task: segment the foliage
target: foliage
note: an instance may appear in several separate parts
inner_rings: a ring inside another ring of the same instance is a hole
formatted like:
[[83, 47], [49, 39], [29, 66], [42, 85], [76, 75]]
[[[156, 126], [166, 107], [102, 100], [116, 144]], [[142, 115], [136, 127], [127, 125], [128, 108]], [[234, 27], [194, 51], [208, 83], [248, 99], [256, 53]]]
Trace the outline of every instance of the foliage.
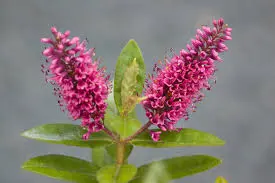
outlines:
[[[178, 85], [172, 86], [171, 82], [175, 80], [182, 81], [184, 77], [176, 74], [179, 62], [175, 65], [171, 64], [164, 68], [163, 79], [156, 80], [152, 79], [151, 90], [144, 93], [150, 93], [150, 96], [142, 96], [145, 80], [145, 65], [141, 50], [136, 42], [132, 38], [122, 50], [117, 60], [114, 77], [112, 90], [107, 97], [100, 96], [100, 92], [106, 94], [107, 87], [98, 85], [93, 86], [93, 82], [89, 82], [89, 94], [95, 97], [96, 102], [92, 105], [87, 104], [88, 98], [81, 99], [86, 106], [80, 106], [84, 109], [76, 114], [74, 110], [70, 111], [72, 116], [80, 116], [85, 118], [85, 110], [100, 109], [100, 113], [105, 110], [101, 120], [92, 123], [87, 119], [82, 120], [82, 126], [62, 123], [46, 124], [24, 131], [21, 136], [47, 143], [85, 148], [89, 148], [91, 152], [91, 161], [64, 155], [51, 154], [34, 157], [23, 163], [22, 169], [57, 179], [71, 182], [82, 183], [165, 183], [187, 176], [193, 175], [210, 169], [222, 163], [218, 158], [207, 155], [194, 155], [175, 157], [154, 161], [137, 167], [127, 162], [135, 146], [150, 148], [168, 148], [198, 146], [219, 146], [225, 143], [222, 139], [210, 133], [188, 128], [181, 129], [166, 125], [170, 122], [160, 116], [164, 113], [171, 120], [183, 115], [171, 107], [176, 107], [185, 95], [174, 99], [170, 97], [177, 93], [186, 93], [186, 91], [177, 91]], [[52, 27], [52, 32], [56, 37], [56, 42], [64, 45], [55, 45], [51, 39], [43, 38], [42, 42], [53, 45], [42, 53], [52, 59], [56, 58], [54, 67], [50, 67], [56, 76], [53, 80], [57, 79], [67, 93], [66, 101], [72, 103], [75, 110], [79, 108], [77, 101], [72, 95], [76, 95], [81, 92], [85, 85], [83, 78], [100, 76], [89, 71], [94, 65], [97, 70], [97, 65], [87, 64], [88, 68], [75, 63], [85, 59], [92, 60], [88, 54], [94, 52], [92, 50], [85, 52], [86, 47], [75, 38], [66, 42], [69, 33], [59, 34], [56, 29]], [[224, 25], [222, 18], [218, 21], [213, 21], [214, 26], [218, 28], [225, 28], [211, 31], [206, 27], [202, 28], [204, 32], [198, 30], [198, 35], [192, 43], [195, 50], [200, 51], [199, 47], [204, 46], [205, 51], [201, 57], [219, 60], [217, 52], [225, 51], [226, 47], [222, 42], [230, 39], [231, 29]], [[213, 43], [208, 40], [207, 44], [200, 45], [200, 39], [207, 37], [216, 39], [212, 34], [220, 35], [219, 31], [224, 31], [225, 37], [219, 37], [218, 51], [213, 50], [209, 54], [207, 45]], [[150, 121], [143, 125], [137, 117], [135, 110], [137, 104], [142, 102], [147, 108], [146, 114]], [[62, 83], [61, 72], [65, 68], [70, 66], [69, 78], [76, 72], [81, 72], [77, 69], [87, 69], [76, 78], [71, 78], [72, 84]], [[191, 69], [193, 74], [197, 73], [195, 66], [200, 69], [199, 79], [212, 74], [207, 73], [201, 63], [184, 66]], [[63, 49], [64, 46], [70, 50], [70, 54], [74, 56], [74, 64], [65, 63], [70, 59], [67, 52], [59, 52], [53, 49]], [[158, 94], [163, 82], [167, 82], [171, 90], [167, 90], [164, 97]], [[189, 57], [185, 59], [193, 59], [194, 49], [187, 53], [184, 49], [181, 54]], [[163, 101], [168, 98], [174, 103], [169, 106], [164, 106]], [[228, 183], [223, 177], [218, 177], [215, 183]], [[101, 114], [95, 110], [96, 115], [90, 116], [97, 121]], [[195, 95], [190, 95], [187, 101], [191, 105]], [[196, 90], [202, 84], [205, 88], [207, 83], [200, 80]], [[148, 129], [152, 124], [161, 129]], [[101, 85], [103, 81], [103, 70], [99, 70], [101, 75]], [[191, 89], [195, 87], [195, 78], [191, 78], [193, 83]], [[168, 72], [169, 67], [174, 69], [173, 73]], [[160, 106], [156, 111], [153, 105]], [[76, 43], [76, 48], [69, 47]], [[73, 87], [78, 88], [70, 93]], [[81, 52], [77, 55], [74, 51]], [[106, 103], [102, 104], [103, 98]], [[61, 96], [62, 91], [58, 91]], [[155, 118], [159, 122], [154, 122]]]

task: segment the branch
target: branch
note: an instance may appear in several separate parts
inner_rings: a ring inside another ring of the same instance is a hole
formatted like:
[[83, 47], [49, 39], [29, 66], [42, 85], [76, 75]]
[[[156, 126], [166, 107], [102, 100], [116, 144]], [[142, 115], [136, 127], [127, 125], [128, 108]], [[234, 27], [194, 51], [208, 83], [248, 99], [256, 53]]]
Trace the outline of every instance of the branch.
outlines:
[[117, 141], [117, 136], [108, 129], [105, 127], [104, 126], [103, 131], [109, 135], [114, 141]]
[[129, 142], [130, 141], [138, 135], [150, 127], [152, 123], [149, 121], [144, 125], [136, 132], [132, 135], [123, 140], [123, 142]]

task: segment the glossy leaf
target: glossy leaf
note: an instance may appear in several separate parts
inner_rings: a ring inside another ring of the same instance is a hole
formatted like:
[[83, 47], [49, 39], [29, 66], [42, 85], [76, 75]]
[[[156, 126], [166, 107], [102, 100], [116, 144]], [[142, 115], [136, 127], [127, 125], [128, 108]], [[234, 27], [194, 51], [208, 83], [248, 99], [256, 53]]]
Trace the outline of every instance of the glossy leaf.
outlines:
[[133, 182], [139, 182], [141, 180], [145, 183], [166, 183], [170, 182], [171, 179], [170, 176], [166, 170], [165, 166], [160, 162], [155, 162], [155, 163], [151, 165], [148, 169], [148, 173], [145, 175], [143, 179], [138, 179]]
[[135, 133], [142, 125], [142, 123], [137, 119], [130, 116], [124, 116], [126, 117], [114, 115], [108, 111], [106, 111], [105, 116], [105, 123], [107, 127], [111, 130], [116, 132], [117, 133], [123, 138], [127, 137]]
[[106, 134], [103, 131], [95, 133], [94, 134], [93, 132], [88, 140], [82, 140], [82, 135], [87, 132], [78, 125], [68, 124], [57, 123], [55, 124], [47, 124], [32, 128], [28, 130], [23, 132], [21, 135], [27, 138], [46, 142], [56, 144], [61, 144], [70, 146], [87, 147], [91, 147], [89, 148], [104, 146], [112, 143], [112, 139]]
[[228, 183], [226, 179], [224, 177], [220, 176], [218, 178], [217, 176], [215, 183]]
[[98, 167], [94, 165], [87, 161], [73, 157], [61, 155], [49, 154], [51, 155], [48, 155], [40, 156], [32, 158], [25, 162], [22, 166], [23, 169], [29, 171], [56, 179], [69, 181], [73, 182], [84, 183], [90, 182], [88, 183], [96, 183], [96, 173], [99, 169]]
[[96, 165], [100, 167], [104, 167], [103, 166], [115, 163], [115, 159], [114, 159], [107, 153], [106, 148], [107, 147], [95, 147], [97, 148], [92, 148], [92, 162]]
[[137, 168], [133, 165], [128, 164], [126, 165], [122, 165], [119, 167], [115, 166], [117, 165], [112, 165], [106, 166], [100, 169], [97, 173], [97, 179], [99, 182], [100, 183], [114, 183], [112, 182], [119, 183], [126, 183], [132, 179], [135, 175], [137, 171]]
[[213, 146], [224, 145], [225, 142], [221, 139], [214, 135], [209, 133], [193, 129], [184, 128], [179, 132], [174, 131], [170, 132], [162, 132], [160, 139], [158, 142], [154, 142], [151, 138], [150, 134], [148, 131], [141, 134], [131, 141], [132, 144], [138, 146], [148, 147], [155, 148], [169, 148], [176, 147], [197, 146]]
[[167, 174], [167, 178], [172, 179], [170, 180], [176, 179], [202, 172], [210, 169], [220, 164], [221, 164], [221, 160], [214, 157], [209, 156], [205, 155], [194, 155], [192, 156], [186, 156], [178, 157], [156, 161], [153, 162], [149, 164], [144, 165], [138, 168], [138, 171], [135, 177], [130, 183], [145, 183], [146, 178], [150, 175], [150, 171], [151, 167], [157, 164], [163, 166]]
[[137, 76], [137, 81], [135, 89], [137, 94], [140, 95], [142, 92], [145, 79], [145, 66], [143, 57], [140, 49], [138, 45], [134, 40], [130, 40], [122, 50], [118, 58], [116, 66], [114, 84], [114, 99], [117, 107], [120, 112], [121, 112], [122, 108], [121, 91], [122, 87], [122, 83], [124, 76], [126, 70], [135, 58], [137, 63], [139, 67], [138, 68], [139, 72]]

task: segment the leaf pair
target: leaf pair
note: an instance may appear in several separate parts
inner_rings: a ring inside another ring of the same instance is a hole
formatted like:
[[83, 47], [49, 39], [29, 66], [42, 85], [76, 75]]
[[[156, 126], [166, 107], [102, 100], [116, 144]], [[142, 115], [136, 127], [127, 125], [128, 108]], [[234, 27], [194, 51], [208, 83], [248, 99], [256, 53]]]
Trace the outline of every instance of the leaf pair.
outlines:
[[137, 169], [135, 166], [127, 164], [118, 168], [114, 165], [105, 166], [101, 168], [94, 164], [78, 158], [62, 155], [57, 155], [53, 154], [51, 155], [45, 155], [32, 158], [23, 164], [22, 168], [26, 170], [57, 179], [62, 180], [80, 183], [97, 183], [95, 182], [104, 183], [110, 183], [115, 179], [117, 183], [125, 183], [129, 181], [129, 183], [166, 183], [173, 179], [177, 179], [201, 172], [214, 167], [222, 162], [218, 159], [210, 156], [202, 155], [184, 156], [156, 161], [142, 166]]
[[[114, 150], [114, 146], [109, 145], [114, 145], [112, 139], [108, 135], [103, 132], [92, 133], [89, 139], [85, 141], [81, 138], [85, 131], [78, 125], [58, 123], [54, 124], [47, 124], [32, 128], [22, 133], [22, 136], [33, 139], [50, 143], [57, 144], [62, 144], [70, 146], [87, 147], [92, 148], [99, 147], [103, 147], [107, 146], [112, 148]], [[157, 148], [186, 147], [189, 146], [205, 146], [224, 145], [224, 141], [216, 136], [209, 133], [193, 129], [184, 128], [179, 132], [162, 132], [160, 141], [156, 142], [152, 140], [148, 131], [142, 133], [131, 141], [130, 142], [132, 145], [144, 147]]]
[[[79, 125], [65, 124], [47, 124], [33, 128], [22, 133], [25, 137], [50, 143], [92, 148], [92, 163], [77, 158], [60, 155], [46, 155], [33, 158], [25, 162], [22, 167], [27, 170], [54, 178], [58, 179], [83, 183], [89, 179], [89, 182], [97, 182], [97, 179], [103, 179], [106, 175], [109, 180], [116, 173], [105, 175], [105, 172], [114, 171], [114, 166], [109, 164], [114, 164], [117, 155], [116, 146], [113, 142], [112, 139], [103, 132], [94, 133], [87, 142], [80, 139], [85, 132]], [[192, 174], [200, 172], [218, 165], [221, 161], [213, 157], [202, 155], [197, 155], [193, 156], [186, 156], [157, 161], [142, 166], [137, 169], [136, 175], [134, 175], [135, 169], [131, 165], [123, 166], [119, 175], [126, 170], [128, 166], [132, 173], [125, 175], [119, 179], [118, 176], [116, 180], [123, 181], [133, 178], [132, 183], [145, 182], [149, 180], [152, 182], [167, 182], [171, 179], [177, 179]], [[134, 145], [138, 146], [156, 148], [180, 147], [206, 145], [222, 145], [224, 142], [217, 137], [211, 134], [192, 129], [184, 129], [179, 132], [163, 132], [161, 135], [161, 141], [157, 142], [152, 141], [149, 132], [144, 132], [131, 141], [132, 145], [127, 143], [125, 153], [125, 160], [130, 155]], [[129, 177], [130, 175], [135, 177]], [[159, 176], [154, 176], [156, 174]]]

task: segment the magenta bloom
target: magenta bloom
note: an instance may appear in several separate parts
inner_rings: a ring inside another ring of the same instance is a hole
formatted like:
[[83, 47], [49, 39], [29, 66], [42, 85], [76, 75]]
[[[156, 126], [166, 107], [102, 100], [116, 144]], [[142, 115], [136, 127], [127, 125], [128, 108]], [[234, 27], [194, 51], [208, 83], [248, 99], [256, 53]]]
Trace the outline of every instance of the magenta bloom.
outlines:
[[108, 95], [108, 77], [104, 77], [104, 70], [99, 68], [98, 61], [93, 60], [94, 53], [94, 49], [87, 50], [85, 41], [81, 42], [80, 41], [79, 37], [68, 38], [71, 32], [67, 31], [64, 33], [58, 32], [56, 28], [52, 27], [51, 29], [54, 39], [48, 38], [42, 38], [41, 42], [49, 44], [49, 47], [43, 51], [43, 55], [47, 57], [46, 61], [47, 65], [42, 65], [42, 71], [45, 73], [47, 81], [54, 85], [54, 92], [59, 98], [58, 102], [61, 107], [65, 108], [69, 111], [69, 115], [75, 120], [80, 119], [82, 120], [82, 126], [88, 129], [88, 132], [82, 138], [87, 139], [92, 132], [96, 132], [102, 130], [104, 127], [101, 121], [103, 118], [107, 105], [105, 101]]
[[[188, 113], [190, 109], [194, 109], [197, 102], [202, 100], [203, 96], [202, 89], [210, 89], [210, 82], [216, 69], [215, 65], [215, 61], [222, 61], [218, 54], [227, 50], [228, 49], [224, 42], [231, 39], [231, 28], [224, 24], [223, 19], [221, 19], [212, 21], [214, 26], [212, 29], [206, 26], [202, 26], [202, 29], [198, 29], [195, 38], [191, 40], [191, 44], [187, 44], [187, 49], [182, 49], [179, 55], [175, 55], [160, 68], [157, 68], [157, 72], [156, 75], [151, 77], [149, 82], [148, 80], [145, 94], [148, 98], [142, 102], [146, 111], [146, 115], [149, 119], [151, 123], [159, 127], [162, 131], [175, 130], [175, 124], [182, 118], [188, 119]], [[160, 132], [151, 132], [152, 139], [156, 141], [159, 139]]]

